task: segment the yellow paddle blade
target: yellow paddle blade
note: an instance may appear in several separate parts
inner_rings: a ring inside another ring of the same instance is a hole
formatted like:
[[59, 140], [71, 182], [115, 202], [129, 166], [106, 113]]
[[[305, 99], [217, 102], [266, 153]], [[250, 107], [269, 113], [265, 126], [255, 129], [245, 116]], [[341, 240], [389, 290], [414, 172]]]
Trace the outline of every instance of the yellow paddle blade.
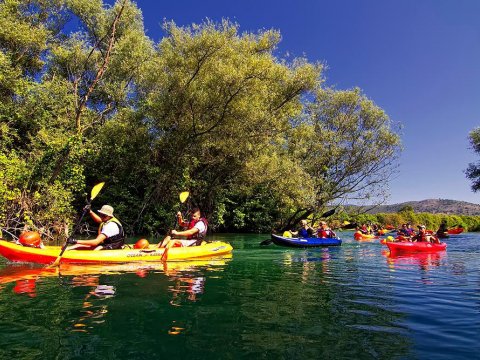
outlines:
[[290, 231], [286, 231], [283, 233], [283, 237], [292, 238], [292, 235]]
[[189, 195], [189, 192], [183, 192], [179, 194], [179, 198], [181, 203], [184, 203], [187, 199]]
[[103, 187], [105, 183], [106, 182], [101, 182], [94, 186], [91, 191], [91, 195], [90, 200], [92, 200], [96, 197]]
[[348, 225], [351, 223], [349, 221], [345, 221], [344, 220], [343, 225]]

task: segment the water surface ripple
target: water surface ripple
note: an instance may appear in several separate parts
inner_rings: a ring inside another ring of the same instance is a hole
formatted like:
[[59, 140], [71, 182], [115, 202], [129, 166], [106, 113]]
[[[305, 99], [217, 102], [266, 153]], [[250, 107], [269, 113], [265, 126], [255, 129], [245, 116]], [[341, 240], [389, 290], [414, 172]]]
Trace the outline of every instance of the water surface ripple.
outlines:
[[179, 359], [313, 359], [477, 359], [480, 349], [480, 234], [470, 233], [450, 237], [447, 252], [429, 254], [391, 257], [387, 249], [377, 242], [355, 242], [351, 233], [345, 232], [343, 245], [339, 247], [312, 249], [293, 249], [258, 244], [269, 235], [216, 234], [213, 238], [230, 242], [235, 249], [231, 258], [167, 264], [88, 266], [66, 266], [52, 270], [26, 264], [13, 264], [0, 259], [0, 358], [34, 359], [146, 359], [173, 356]]

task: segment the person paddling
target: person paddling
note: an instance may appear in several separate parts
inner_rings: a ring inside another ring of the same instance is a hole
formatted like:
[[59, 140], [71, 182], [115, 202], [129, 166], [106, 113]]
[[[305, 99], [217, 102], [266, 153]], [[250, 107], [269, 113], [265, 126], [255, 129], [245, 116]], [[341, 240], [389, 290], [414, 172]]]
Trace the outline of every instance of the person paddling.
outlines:
[[[173, 230], [169, 233], [172, 235], [167, 235], [157, 247], [161, 247], [170, 248], [176, 246], [182, 247], [189, 246], [196, 246], [201, 245], [206, 235], [208, 227], [208, 223], [206, 219], [201, 216], [201, 212], [199, 208], [193, 208], [190, 222], [186, 222], [183, 218], [181, 212], [177, 213], [178, 224], [183, 227], [187, 227], [187, 230], [181, 231]], [[186, 237], [186, 239], [180, 239], [177, 237]]]
[[412, 237], [412, 241], [415, 242], [421, 242], [440, 243], [439, 239], [435, 236], [426, 232], [426, 226], [424, 225], [418, 225], [418, 229], [419, 229], [418, 233], [414, 236]]
[[329, 228], [326, 222], [325, 221], [321, 221], [320, 223], [320, 227], [317, 234], [319, 238], [335, 238], [336, 236], [335, 232]]
[[290, 231], [292, 235], [304, 238], [314, 237], [315, 231], [312, 227], [308, 225], [307, 220], [303, 219], [300, 222], [300, 228], [296, 231]]
[[69, 248], [70, 250], [79, 248], [93, 250], [104, 250], [121, 249], [125, 243], [125, 236], [122, 224], [120, 222], [113, 214], [113, 208], [109, 205], [103, 205], [101, 209], [98, 211], [98, 215], [91, 210], [90, 205], [86, 205], [85, 209], [88, 210], [91, 217], [96, 223], [100, 224], [97, 237], [95, 239], [87, 240], [83, 240], [69, 239], [67, 244], [74, 245]]
[[447, 238], [448, 236], [448, 232], [447, 225], [445, 220], [443, 220], [440, 225], [438, 230], [437, 230], [436, 234], [438, 238]]

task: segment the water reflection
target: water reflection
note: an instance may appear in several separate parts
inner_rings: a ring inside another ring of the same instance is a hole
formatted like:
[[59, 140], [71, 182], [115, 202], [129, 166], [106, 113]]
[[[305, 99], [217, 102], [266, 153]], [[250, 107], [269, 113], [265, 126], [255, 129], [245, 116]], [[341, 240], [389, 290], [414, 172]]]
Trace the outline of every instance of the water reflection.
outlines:
[[221, 258], [168, 263], [118, 264], [110, 264], [106, 265], [100, 264], [83, 265], [71, 264], [61, 264], [61, 267], [53, 268], [39, 267], [38, 265], [24, 264], [10, 264], [0, 270], [0, 290], [4, 289], [6, 284], [12, 283], [16, 284], [13, 291], [18, 294], [25, 294], [31, 297], [36, 297], [37, 282], [49, 277], [58, 277], [68, 279], [67, 283], [73, 287], [88, 286], [98, 286], [98, 277], [101, 275], [114, 275], [130, 273], [136, 274], [139, 278], [143, 278], [147, 277], [149, 273], [163, 273], [168, 277], [176, 278], [185, 271], [192, 271], [200, 267], [210, 270], [216, 270], [218, 266], [225, 265], [231, 256]]
[[[479, 269], [480, 235], [476, 234], [463, 241], [450, 241], [447, 253], [425, 254], [390, 257], [380, 244], [345, 241], [339, 248], [298, 250], [276, 247], [258, 247], [265, 236], [246, 235], [218, 238], [232, 242], [235, 248], [234, 259], [225, 266], [206, 262], [195, 265], [169, 263], [167, 267], [115, 267], [100, 271], [76, 272], [61, 268], [59, 272], [38, 277], [38, 271], [13, 277], [6, 284], [0, 269], [0, 310], [2, 317], [0, 324], [2, 358], [50, 358], [54, 355], [63, 359], [156, 359], [164, 357], [206, 359], [224, 358], [295, 359], [472, 359], [479, 352]], [[18, 288], [18, 294], [13, 291], [16, 280], [37, 279]]]
[[[107, 317], [112, 311], [118, 312], [118, 307], [110, 309], [113, 304], [112, 299], [116, 297], [119, 287], [125, 293], [135, 293], [132, 297], [136, 300], [142, 298], [142, 294], [148, 294], [151, 290], [163, 292], [164, 296], [170, 298], [167, 303], [172, 306], [178, 307], [186, 303], [194, 303], [200, 300], [200, 296], [204, 293], [206, 280], [205, 271], [221, 271], [226, 262], [231, 259], [230, 255], [222, 258], [167, 263], [121, 264], [100, 265], [96, 264], [86, 265], [62, 264], [57, 268], [48, 268], [25, 264], [11, 264], [0, 270], [0, 292], [12, 290], [13, 294], [23, 296], [27, 298], [51, 298], [52, 292], [62, 294], [51, 307], [60, 306], [68, 316], [66, 320], [67, 330], [80, 333], [90, 333], [101, 324], [108, 323], [111, 317], [118, 317], [117, 313]], [[173, 335], [180, 334], [186, 328], [176, 324], [175, 320], [169, 324], [168, 334]], [[61, 286], [51, 281], [45, 281], [49, 278], [58, 279]]]
[[[170, 305], [177, 307], [189, 302], [196, 302], [200, 300], [200, 296], [204, 293], [206, 277], [198, 270], [200, 269], [210, 271], [219, 270], [218, 265], [225, 265], [225, 259], [231, 259], [231, 255], [217, 260], [197, 261], [194, 263], [189, 262], [185, 263], [168, 263], [164, 269], [165, 275], [169, 277], [171, 283], [168, 287], [168, 290], [171, 294]], [[178, 329], [172, 331], [173, 334], [177, 334]]]
[[172, 298], [170, 302], [171, 306], [179, 306], [186, 301], [196, 302], [198, 300], [198, 296], [204, 292], [205, 282], [205, 277], [196, 277], [181, 276], [174, 278], [174, 285], [169, 286], [169, 290], [172, 294]]
[[111, 298], [115, 295], [115, 287], [110, 285], [104, 285], [100, 284], [100, 275], [95, 276], [83, 276], [72, 278], [72, 284], [77, 287], [83, 287], [85, 286], [90, 288], [83, 301], [82, 306], [80, 311], [81, 313], [80, 317], [71, 321], [73, 325], [72, 332], [87, 332], [95, 326], [105, 322], [104, 316], [108, 313], [108, 307], [107, 303], [103, 303], [103, 300]]
[[36, 295], [36, 280], [34, 279], [24, 279], [20, 280], [17, 280], [13, 290], [16, 294], [24, 294], [32, 298], [37, 296]]
[[442, 265], [443, 261], [446, 257], [446, 251], [427, 253], [396, 254], [393, 254], [386, 250], [381, 253], [386, 259], [390, 270], [393, 271], [400, 268], [411, 268], [418, 269], [424, 271], [428, 271], [433, 269]]
[[[305, 284], [309, 282], [313, 278], [316, 282], [318, 279], [318, 272], [325, 274], [330, 273], [329, 263], [332, 258], [332, 256], [329, 248], [320, 248], [316, 249], [312, 249], [300, 251], [296, 251], [285, 253], [283, 261], [284, 266], [292, 267], [295, 263], [301, 263], [301, 282]], [[319, 281], [323, 283], [323, 280]]]

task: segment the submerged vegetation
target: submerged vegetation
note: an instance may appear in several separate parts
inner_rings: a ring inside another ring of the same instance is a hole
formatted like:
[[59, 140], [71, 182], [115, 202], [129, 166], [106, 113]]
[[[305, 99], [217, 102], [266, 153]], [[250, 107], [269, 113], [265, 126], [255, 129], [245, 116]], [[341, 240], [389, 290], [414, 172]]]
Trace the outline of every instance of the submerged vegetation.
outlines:
[[190, 206], [201, 206], [214, 229], [234, 231], [268, 231], [273, 227], [289, 227], [303, 217], [322, 212], [328, 205], [355, 201], [382, 202], [386, 185], [395, 168], [400, 145], [398, 130], [385, 113], [359, 89], [343, 90], [329, 89], [324, 86], [324, 65], [303, 58], [288, 60], [278, 56], [276, 50], [282, 38], [277, 30], [264, 30], [254, 33], [240, 33], [238, 25], [225, 20], [220, 23], [207, 21], [182, 28], [168, 21], [164, 25], [165, 36], [156, 44], [145, 35], [141, 11], [130, 0], [119, 0], [111, 7], [98, 0], [5, 0], [0, 5], [0, 205], [0, 227], [14, 233], [27, 226], [52, 237], [63, 236], [65, 228], [70, 227], [91, 186], [100, 181], [107, 183], [98, 201], [111, 203], [129, 233], [162, 233], [173, 224], [173, 213], [181, 208], [178, 198], [179, 191], [190, 190]]

